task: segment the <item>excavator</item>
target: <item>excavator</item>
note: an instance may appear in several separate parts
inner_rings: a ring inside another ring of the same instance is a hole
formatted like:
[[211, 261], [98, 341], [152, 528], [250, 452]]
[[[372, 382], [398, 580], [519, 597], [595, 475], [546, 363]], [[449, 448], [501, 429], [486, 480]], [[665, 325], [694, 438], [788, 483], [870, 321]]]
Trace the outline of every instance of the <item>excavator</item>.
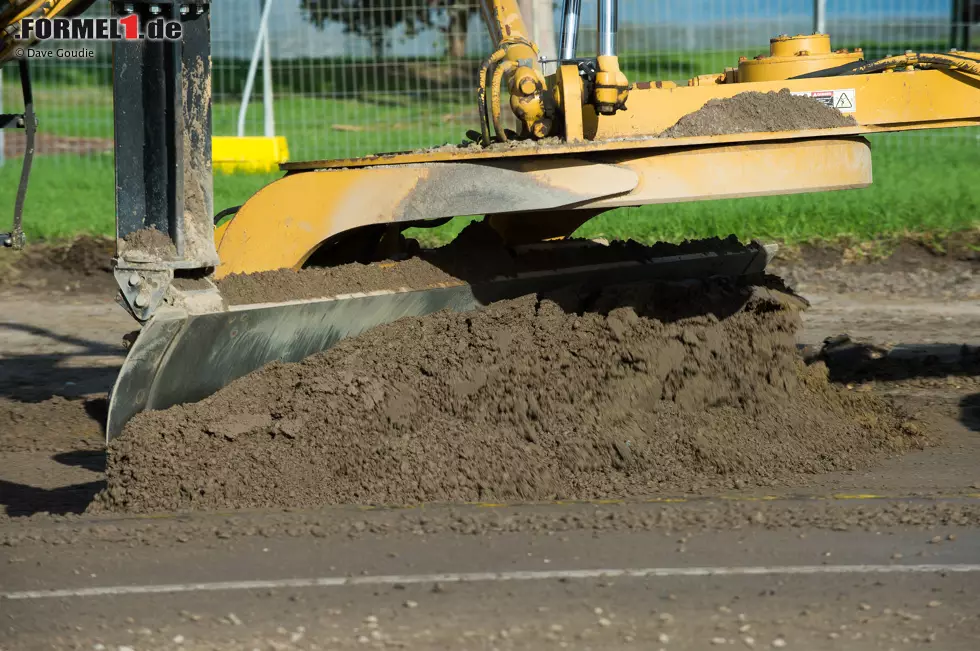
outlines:
[[[141, 26], [158, 18], [182, 23], [180, 41], [118, 40], [113, 55], [117, 251], [112, 263], [121, 303], [141, 326], [110, 394], [107, 441], [121, 434], [127, 421], [139, 412], [203, 399], [236, 379], [275, 360], [297, 361], [377, 325], [443, 310], [473, 310], [491, 302], [585, 280], [597, 283], [760, 273], [772, 252], [759, 244], [610, 264], [573, 265], [530, 272], [482, 274], [479, 282], [441, 282], [428, 286], [332, 295], [328, 286], [319, 298], [231, 306], [222, 296], [220, 282], [235, 275], [377, 260], [397, 249], [405, 228], [439, 225], [456, 216], [481, 216], [510, 247], [561, 247], [586, 220], [616, 207], [863, 188], [872, 183], [872, 152], [866, 134], [980, 125], [980, 54], [953, 50], [945, 53], [909, 52], [868, 61], [861, 50], [834, 50], [826, 33], [772, 37], [768, 54], [741, 58], [722, 71], [682, 81], [629, 81], [618, 65], [616, 0], [599, 0], [595, 54], [582, 57], [578, 46], [581, 0], [563, 0], [558, 61], [543, 62], [514, 0], [482, 0], [482, 15], [496, 49], [481, 66], [474, 87], [481, 122], [465, 144], [336, 160], [291, 161], [282, 165], [283, 176], [257, 192], [242, 205], [215, 214], [212, 199], [210, 0], [113, 0], [110, 13], [119, 20], [136, 13]], [[787, 92], [833, 108], [851, 119], [841, 126], [796, 129], [760, 128], [729, 133], [663, 137], [670, 126], [710, 105], [745, 93]], [[22, 18], [76, 15], [88, 2], [9, 2], [3, 13], [2, 57], [12, 59]], [[33, 108], [24, 81], [26, 113], [8, 125], [33, 130]], [[543, 74], [545, 62], [556, 65], [555, 73]]]

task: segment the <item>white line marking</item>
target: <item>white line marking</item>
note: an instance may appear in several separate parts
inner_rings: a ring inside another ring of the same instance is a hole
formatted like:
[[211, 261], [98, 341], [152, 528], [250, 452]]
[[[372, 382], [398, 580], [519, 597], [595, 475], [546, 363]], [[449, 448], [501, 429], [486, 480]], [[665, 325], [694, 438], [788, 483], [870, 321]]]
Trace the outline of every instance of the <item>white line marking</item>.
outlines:
[[612, 578], [765, 576], [772, 575], [961, 573], [980, 572], [980, 564], [920, 564], [916, 565], [858, 565], [694, 567], [575, 570], [491, 572], [308, 578], [148, 585], [114, 586], [67, 589], [21, 591], [0, 593], [0, 599], [18, 600], [175, 593], [188, 592], [348, 586], [443, 583]]

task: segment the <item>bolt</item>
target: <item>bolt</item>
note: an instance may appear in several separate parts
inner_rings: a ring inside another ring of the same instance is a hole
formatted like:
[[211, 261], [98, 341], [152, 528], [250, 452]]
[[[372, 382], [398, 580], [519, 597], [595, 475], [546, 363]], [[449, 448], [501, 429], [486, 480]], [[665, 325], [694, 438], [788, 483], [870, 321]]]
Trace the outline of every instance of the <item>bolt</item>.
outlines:
[[161, 13], [161, 9], [159, 5], [150, 5], [149, 10], [150, 14], [155, 15], [157, 15]]
[[148, 295], [142, 292], [135, 297], [134, 302], [135, 306], [139, 308], [144, 308], [148, 305], [149, 299]]
[[138, 273], [134, 272], [128, 277], [128, 284], [133, 287], [137, 287], [142, 283], [142, 279]]
[[187, 5], [182, 5], [180, 8], [180, 14], [182, 15], [186, 15], [189, 13], [190, 9]]
[[519, 87], [520, 92], [525, 95], [530, 95], [534, 93], [537, 88], [537, 86], [532, 78], [528, 77], [524, 77], [520, 82]]
[[130, 3], [128, 3], [123, 5], [123, 11], [126, 13], [130, 14], [134, 13], [135, 9], [134, 5]]

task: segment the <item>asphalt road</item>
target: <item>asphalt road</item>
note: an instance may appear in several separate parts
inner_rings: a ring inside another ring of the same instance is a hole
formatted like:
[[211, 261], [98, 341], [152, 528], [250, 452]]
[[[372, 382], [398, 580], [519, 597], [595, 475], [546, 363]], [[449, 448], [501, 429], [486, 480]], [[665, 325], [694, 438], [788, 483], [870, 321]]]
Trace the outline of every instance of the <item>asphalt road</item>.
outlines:
[[[707, 502], [672, 505], [587, 505], [433, 509], [424, 513], [377, 512], [349, 528], [312, 535], [297, 524], [311, 515], [292, 515], [294, 526], [264, 527], [262, 516], [240, 518], [258, 528], [237, 528], [215, 515], [183, 518], [197, 533], [149, 536], [150, 528], [173, 533], [176, 522], [137, 518], [92, 524], [80, 521], [45, 525], [35, 540], [5, 538], [0, 553], [0, 646], [6, 649], [322, 649], [345, 648], [498, 649], [577, 648], [705, 649], [710, 648], [893, 649], [917, 647], [974, 650], [980, 635], [980, 528], [954, 523], [956, 517], [912, 517], [913, 524], [882, 526], [890, 509], [907, 509], [906, 501], [834, 502], [853, 516], [830, 519], [848, 524], [827, 527], [827, 503], [813, 502], [756, 503], [744, 502], [748, 521], [715, 514], [715, 526], [704, 526], [723, 505]], [[464, 534], [432, 526], [440, 521], [476, 522], [490, 513], [496, 520], [514, 518], [521, 524], [514, 533], [475, 528]], [[933, 501], [921, 502], [920, 509], [980, 507], [974, 497], [940, 507]], [[68, 531], [75, 544], [59, 544], [56, 535]], [[769, 515], [796, 512], [793, 522]], [[340, 521], [353, 513], [323, 513]], [[413, 529], [403, 526], [406, 521], [427, 523]]]

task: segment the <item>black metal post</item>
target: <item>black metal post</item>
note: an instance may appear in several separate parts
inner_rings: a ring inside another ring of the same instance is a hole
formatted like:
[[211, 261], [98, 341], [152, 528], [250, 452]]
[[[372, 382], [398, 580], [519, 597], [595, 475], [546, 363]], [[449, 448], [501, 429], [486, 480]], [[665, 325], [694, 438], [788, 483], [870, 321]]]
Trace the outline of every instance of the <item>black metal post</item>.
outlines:
[[134, 2], [112, 2], [113, 15], [122, 16], [136, 12], [142, 26], [151, 20], [181, 21], [181, 39], [174, 41], [141, 39], [116, 42], [114, 49], [114, 105], [116, 200], [116, 235], [120, 240], [140, 230], [151, 228], [169, 236], [176, 250], [175, 268], [209, 267], [217, 263], [211, 233], [213, 214], [213, 180], [211, 162], [211, 125], [210, 16], [208, 0], [142, 0]]
[[[117, 253], [114, 263], [114, 272], [125, 307], [141, 322], [149, 319], [161, 303], [175, 274], [208, 275], [218, 263], [213, 237], [213, 179], [211, 153], [212, 126], [210, 48], [210, 0], [112, 0], [112, 14], [118, 16], [137, 14], [143, 33], [139, 39], [119, 41], [114, 44], [113, 59]], [[149, 22], [180, 24], [179, 38], [170, 40], [147, 38]]]

